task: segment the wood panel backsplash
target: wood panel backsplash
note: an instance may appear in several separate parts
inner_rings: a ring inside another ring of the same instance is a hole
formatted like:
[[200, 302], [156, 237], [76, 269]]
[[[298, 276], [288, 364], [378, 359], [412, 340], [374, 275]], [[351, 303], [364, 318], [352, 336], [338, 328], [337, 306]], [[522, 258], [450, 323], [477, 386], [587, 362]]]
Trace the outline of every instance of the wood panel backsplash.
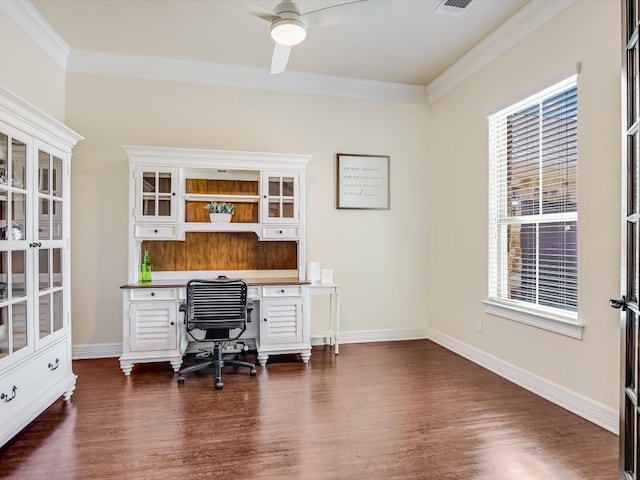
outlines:
[[[258, 195], [259, 191], [258, 181], [234, 180], [194, 179], [187, 178], [185, 181], [185, 190], [187, 194], [249, 195]], [[234, 223], [258, 223], [258, 204], [256, 198], [255, 202], [243, 203], [245, 202], [232, 202], [235, 207], [235, 212], [231, 221]], [[185, 207], [185, 222], [209, 222], [209, 215], [204, 207], [207, 202], [203, 201], [187, 201]]]
[[142, 242], [142, 251], [149, 250], [153, 271], [260, 270], [297, 270], [297, 242], [291, 241], [258, 241], [258, 237], [253, 232], [186, 232], [185, 241], [165, 240], [146, 240]]
[[[258, 203], [229, 202], [234, 204], [235, 208], [235, 212], [231, 219], [231, 223], [258, 223]], [[187, 201], [185, 204], [185, 218], [186, 222], [203, 222], [207, 223], [210, 221], [208, 212], [204, 207], [209, 202], [201, 201]]]
[[186, 178], [185, 181], [185, 192], [188, 194], [219, 194], [242, 195], [258, 195], [258, 181], [232, 180], [193, 179]]

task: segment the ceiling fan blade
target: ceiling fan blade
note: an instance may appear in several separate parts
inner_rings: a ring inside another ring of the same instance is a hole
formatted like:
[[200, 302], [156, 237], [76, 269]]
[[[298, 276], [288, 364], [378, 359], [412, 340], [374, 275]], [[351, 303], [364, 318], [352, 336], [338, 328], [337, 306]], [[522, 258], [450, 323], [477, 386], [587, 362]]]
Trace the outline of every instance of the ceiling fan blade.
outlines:
[[362, 22], [379, 16], [390, 15], [393, 13], [393, 0], [351, 0], [317, 10], [306, 12], [301, 14], [301, 18], [308, 28], [316, 28], [355, 22]]
[[285, 70], [291, 51], [292, 47], [279, 44], [275, 43], [272, 59], [271, 68], [271, 74], [275, 74], [283, 72]]
[[262, 6], [250, 0], [236, 0], [237, 4], [241, 5], [242, 9], [251, 14], [266, 21], [271, 22], [279, 17], [267, 10]]

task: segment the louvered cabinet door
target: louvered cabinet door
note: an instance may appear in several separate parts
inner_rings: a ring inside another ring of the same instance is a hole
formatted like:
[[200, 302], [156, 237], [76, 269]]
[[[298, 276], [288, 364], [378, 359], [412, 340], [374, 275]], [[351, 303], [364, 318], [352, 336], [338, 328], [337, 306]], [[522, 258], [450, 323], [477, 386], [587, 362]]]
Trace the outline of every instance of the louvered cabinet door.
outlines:
[[129, 348], [131, 352], [141, 352], [174, 351], [177, 347], [176, 308], [175, 302], [152, 302], [143, 303], [131, 303], [129, 313], [130, 328], [129, 343]]
[[289, 298], [269, 299], [262, 300], [261, 338], [261, 345], [264, 347], [287, 344], [293, 346], [299, 345], [303, 342], [302, 297], [287, 297]]

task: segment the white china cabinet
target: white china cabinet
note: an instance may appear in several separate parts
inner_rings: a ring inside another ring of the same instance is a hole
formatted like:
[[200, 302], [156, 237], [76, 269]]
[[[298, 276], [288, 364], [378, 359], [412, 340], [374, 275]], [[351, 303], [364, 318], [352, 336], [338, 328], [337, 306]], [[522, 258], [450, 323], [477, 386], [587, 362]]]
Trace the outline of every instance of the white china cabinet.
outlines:
[[82, 137], [9, 92], [0, 88], [0, 419], [0, 445], [4, 444], [60, 397], [68, 401], [75, 387], [76, 377], [72, 371], [71, 350], [70, 277], [69, 182], [71, 150]]

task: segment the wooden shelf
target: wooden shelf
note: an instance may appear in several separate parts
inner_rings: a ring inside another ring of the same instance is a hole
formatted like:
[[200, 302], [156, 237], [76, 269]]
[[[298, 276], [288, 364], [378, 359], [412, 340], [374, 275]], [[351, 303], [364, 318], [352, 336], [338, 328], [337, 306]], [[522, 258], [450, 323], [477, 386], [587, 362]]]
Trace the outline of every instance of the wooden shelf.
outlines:
[[224, 223], [202, 222], [185, 222], [180, 225], [180, 236], [183, 237], [185, 232], [252, 232], [259, 236], [262, 234], [262, 225], [258, 223]]

